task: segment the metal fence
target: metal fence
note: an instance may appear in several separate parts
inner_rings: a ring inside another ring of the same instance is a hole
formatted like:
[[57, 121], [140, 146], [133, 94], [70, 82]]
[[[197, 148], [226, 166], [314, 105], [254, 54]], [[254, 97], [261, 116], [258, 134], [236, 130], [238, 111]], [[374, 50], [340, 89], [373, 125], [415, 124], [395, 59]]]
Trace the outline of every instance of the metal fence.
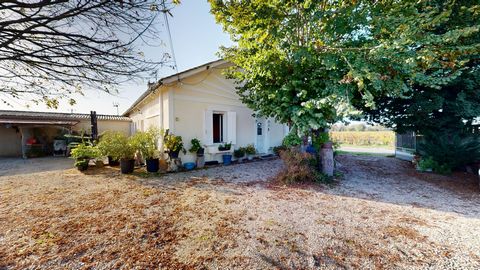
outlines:
[[396, 150], [411, 153], [415, 152], [417, 143], [416, 140], [416, 136], [414, 132], [407, 132], [409, 133], [400, 134], [396, 133], [396, 143], [395, 141]]

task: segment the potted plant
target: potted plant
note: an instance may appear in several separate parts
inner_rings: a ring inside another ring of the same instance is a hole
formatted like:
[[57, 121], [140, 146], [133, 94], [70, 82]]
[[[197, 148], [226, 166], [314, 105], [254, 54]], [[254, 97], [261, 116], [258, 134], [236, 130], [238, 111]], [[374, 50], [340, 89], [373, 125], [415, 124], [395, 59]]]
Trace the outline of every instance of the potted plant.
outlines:
[[145, 132], [137, 132], [132, 138], [132, 144], [134, 148], [140, 152], [143, 158], [145, 158], [146, 162], [147, 172], [158, 172], [159, 168], [159, 160], [158, 141], [160, 137], [160, 131], [155, 128], [150, 128]]
[[199, 139], [195, 138], [194, 137], [191, 141], [191, 147], [189, 150], [189, 152], [197, 154], [196, 155], [196, 164], [197, 168], [203, 168], [205, 163], [204, 152], [205, 149], [203, 148]]
[[[223, 164], [226, 165], [227, 165], [231, 164], [232, 156], [230, 153], [226, 153], [222, 155], [223, 160]], [[219, 145], [218, 150], [221, 151], [229, 151], [231, 148], [232, 143], [231, 142], [223, 145]]]
[[242, 162], [245, 155], [245, 148], [243, 147], [238, 148], [240, 149], [234, 150], [234, 157], [240, 162]]
[[247, 156], [248, 161], [249, 160], [253, 160], [254, 155], [256, 154], [256, 150], [253, 144], [250, 144], [245, 147], [245, 152]]
[[164, 137], [164, 145], [171, 159], [177, 159], [181, 150], [185, 155], [186, 151], [183, 145], [182, 137], [180, 136], [176, 136], [173, 134], [168, 134], [168, 131], [167, 133]]
[[113, 153], [118, 152], [117, 148], [121, 148], [122, 146], [115, 143], [120, 139], [118, 138], [124, 136], [122, 133], [118, 132], [107, 131], [99, 136], [99, 141], [97, 145], [98, 148], [102, 156], [106, 156], [108, 159], [108, 165], [111, 166], [118, 166], [119, 164], [119, 160], [112, 157]]
[[83, 142], [79, 144], [71, 151], [71, 157], [76, 160], [74, 165], [77, 167], [78, 170], [83, 171], [88, 169], [89, 160], [100, 157], [100, 153], [97, 147], [93, 146], [93, 145]]
[[227, 143], [219, 145], [218, 148], [219, 151], [227, 151], [231, 149], [231, 147], [232, 143], [230, 142], [231, 143]]
[[133, 172], [135, 163], [134, 156], [136, 150], [132, 143], [132, 139], [121, 133], [116, 132], [114, 136], [112, 136], [108, 142], [108, 153], [110, 157], [114, 160], [120, 160], [121, 172], [125, 174]]

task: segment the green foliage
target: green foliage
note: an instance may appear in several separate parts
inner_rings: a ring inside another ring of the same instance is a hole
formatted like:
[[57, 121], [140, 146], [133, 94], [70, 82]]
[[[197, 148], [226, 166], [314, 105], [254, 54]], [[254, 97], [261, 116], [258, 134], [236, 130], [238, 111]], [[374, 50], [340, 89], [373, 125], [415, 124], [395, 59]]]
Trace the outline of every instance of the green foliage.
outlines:
[[301, 144], [302, 143], [302, 139], [297, 135], [297, 133], [292, 130], [285, 136], [282, 142], [282, 145], [288, 147], [297, 146]]
[[245, 155], [245, 149], [244, 147], [240, 147], [239, 149], [234, 150], [234, 157], [237, 158], [243, 158]]
[[277, 176], [277, 180], [282, 183], [287, 184], [302, 182], [320, 182], [325, 183], [331, 181], [331, 178], [321, 173], [317, 169], [318, 164], [316, 158], [312, 155], [308, 153], [303, 153], [296, 149], [292, 148], [280, 152], [280, 157], [284, 163], [285, 167]]
[[436, 92], [463, 74], [475, 69], [478, 64], [479, 46], [480, 15], [478, 2], [465, 0], [427, 1], [328, 1], [268, 0], [228, 1], [210, 0], [211, 11], [236, 43], [231, 48], [222, 48], [222, 57], [235, 64], [228, 72], [228, 76], [241, 83], [238, 92], [243, 102], [261, 115], [275, 118], [278, 122], [294, 124], [302, 134], [311, 129], [319, 130], [342, 118], [358, 115], [358, 109], [375, 109], [380, 98], [406, 98], [425, 87]]
[[421, 159], [418, 164], [418, 168], [422, 171], [432, 171], [441, 174], [450, 174], [451, 172], [451, 168], [446, 164], [440, 164], [431, 157], [427, 157]]
[[161, 132], [158, 128], [151, 127], [145, 132], [138, 132], [133, 135], [130, 140], [131, 140], [132, 146], [136, 149], [134, 150], [139, 150], [142, 154], [143, 158], [147, 159], [151, 159], [158, 158], [159, 156], [158, 146], [158, 142], [161, 136]]
[[78, 168], [78, 169], [82, 171], [87, 169], [88, 168], [88, 164], [91, 159], [93, 159], [101, 157], [101, 154], [99, 149], [95, 146], [88, 142], [83, 142], [78, 144], [75, 148], [71, 150], [71, 157], [76, 160], [75, 161], [74, 166]]
[[128, 159], [133, 159], [136, 150], [133, 144], [131, 139], [124, 134], [120, 132], [110, 132], [103, 133], [97, 146], [103, 156], [110, 156], [113, 160]]
[[330, 141], [329, 134], [326, 132], [321, 132], [317, 134], [318, 135], [312, 134], [312, 144], [316, 150], [317, 151], [319, 151], [323, 144], [324, 144], [329, 141]]
[[101, 156], [99, 149], [95, 146], [90, 145], [86, 143], [81, 143], [77, 145], [77, 147], [71, 150], [71, 157], [75, 159], [76, 160], [81, 160], [97, 158]]
[[[418, 151], [423, 158], [428, 160], [429, 158], [437, 163], [441, 170], [452, 170], [460, 167], [480, 160], [480, 139], [476, 136], [461, 137], [456, 135], [451, 136], [447, 134], [439, 134], [436, 136], [430, 137], [426, 137], [424, 141], [419, 144]], [[431, 168], [435, 171], [434, 167]]]
[[195, 138], [194, 137], [191, 141], [191, 149], [190, 147], [189, 152], [193, 153], [197, 153], [200, 149], [204, 149], [203, 148], [199, 139]]
[[250, 144], [246, 146], [245, 149], [245, 153], [248, 155], [254, 155], [256, 154], [256, 150], [253, 144]]
[[111, 155], [115, 150], [115, 145], [113, 145], [113, 143], [116, 139], [118, 136], [122, 136], [119, 132], [107, 131], [99, 135], [99, 141], [97, 144], [97, 146], [102, 156], [113, 156]]
[[218, 148], [219, 151], [223, 151], [230, 150], [232, 145], [231, 141], [230, 143], [227, 143], [219, 145]]
[[77, 160], [74, 164], [74, 166], [78, 168], [81, 171], [87, 170], [88, 168], [89, 159], [80, 159], [82, 160]]
[[402, 133], [413, 131], [426, 136], [433, 136], [440, 132], [454, 134], [461, 136], [471, 133], [473, 128], [473, 123], [480, 114], [480, 97], [477, 90], [480, 89], [480, 69], [464, 73], [456, 79], [439, 89], [428, 88], [416, 85], [413, 93], [407, 97], [401, 98], [386, 97], [377, 99], [377, 108], [373, 110], [365, 110], [368, 120], [378, 122], [383, 125], [394, 128], [397, 132]]
[[281, 146], [277, 146], [273, 147], [273, 151], [275, 155], [279, 156], [281, 151], [287, 150], [288, 148], [286, 146], [282, 145]]
[[164, 145], [167, 151], [172, 152], [182, 151], [185, 155], [186, 151], [183, 144], [182, 138], [181, 136], [177, 136], [172, 133], [170, 135], [167, 131], [167, 133], [164, 137]]

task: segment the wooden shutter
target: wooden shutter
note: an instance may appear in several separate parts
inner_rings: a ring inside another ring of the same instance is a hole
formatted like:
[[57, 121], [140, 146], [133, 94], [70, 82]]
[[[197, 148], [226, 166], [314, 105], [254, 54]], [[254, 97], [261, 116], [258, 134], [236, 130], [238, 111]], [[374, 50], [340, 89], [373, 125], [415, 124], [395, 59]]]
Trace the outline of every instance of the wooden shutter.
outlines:
[[228, 138], [226, 142], [234, 144], [236, 144], [236, 112], [228, 112], [227, 115], [227, 138]]
[[207, 110], [205, 111], [204, 134], [204, 141], [206, 145], [212, 145], [213, 143], [213, 111], [211, 110]]

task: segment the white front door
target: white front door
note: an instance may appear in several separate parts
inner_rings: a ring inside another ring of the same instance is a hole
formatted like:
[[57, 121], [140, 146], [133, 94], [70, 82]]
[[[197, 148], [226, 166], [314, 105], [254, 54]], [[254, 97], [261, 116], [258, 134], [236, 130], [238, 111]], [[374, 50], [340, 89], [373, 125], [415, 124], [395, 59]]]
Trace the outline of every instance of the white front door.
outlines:
[[265, 141], [266, 135], [266, 130], [265, 119], [259, 118], [257, 119], [256, 120], [256, 125], [255, 129], [256, 135], [256, 148], [258, 152], [258, 153], [263, 154], [267, 152], [265, 149], [266, 147], [265, 142], [266, 144], [266, 139]]

